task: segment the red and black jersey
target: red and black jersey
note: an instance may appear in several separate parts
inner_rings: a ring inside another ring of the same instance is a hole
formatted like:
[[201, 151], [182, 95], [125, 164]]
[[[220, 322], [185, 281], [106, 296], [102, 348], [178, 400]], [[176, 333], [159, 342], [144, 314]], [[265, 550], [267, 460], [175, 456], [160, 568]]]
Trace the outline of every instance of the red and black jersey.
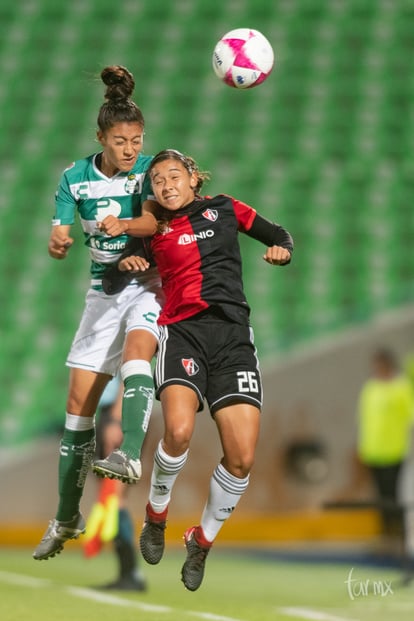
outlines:
[[160, 325], [171, 324], [192, 316], [212, 306], [217, 306], [233, 321], [244, 324], [248, 323], [250, 311], [243, 289], [241, 259], [238, 238], [238, 231], [246, 233], [268, 245], [281, 245], [293, 251], [292, 237], [283, 228], [264, 219], [250, 206], [227, 195], [199, 198], [173, 214], [164, 232], [155, 234], [150, 241], [150, 247], [161, 277], [166, 300], [158, 320]]
[[[164, 231], [144, 241], [144, 247], [149, 246], [151, 255], [146, 257], [151, 260], [155, 259], [161, 278], [166, 300], [158, 321], [160, 325], [175, 323], [192, 316], [210, 307], [219, 307], [231, 321], [248, 325], [250, 310], [243, 290], [241, 258], [237, 232], [243, 232], [260, 241], [268, 247], [276, 245], [293, 251], [292, 236], [281, 226], [271, 222], [259, 215], [254, 208], [227, 195], [219, 195], [214, 197], [200, 197], [176, 212], [169, 212], [170, 219]], [[106, 271], [102, 282], [104, 290], [107, 294], [117, 293], [127, 285], [135, 275], [131, 272], [122, 272], [112, 267]], [[141, 240], [135, 237], [128, 245], [121, 258], [142, 252]]]

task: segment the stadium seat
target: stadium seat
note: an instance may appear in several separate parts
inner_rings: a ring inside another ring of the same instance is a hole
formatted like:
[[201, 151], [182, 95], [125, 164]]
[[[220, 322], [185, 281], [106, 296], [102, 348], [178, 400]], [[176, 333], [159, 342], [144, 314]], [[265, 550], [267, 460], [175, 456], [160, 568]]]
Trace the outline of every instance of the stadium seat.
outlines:
[[[273, 273], [261, 260], [261, 250], [254, 241], [242, 239], [246, 290], [251, 301], [257, 343], [264, 362], [306, 341], [336, 332], [414, 299], [414, 274], [412, 199], [414, 188], [414, 86], [411, 61], [414, 39], [414, 3], [387, 0], [302, 2], [257, 0], [253, 3], [196, 0], [159, 3], [95, 0], [18, 2], [3, 0], [0, 19], [2, 82], [0, 86], [0, 113], [4, 123], [0, 140], [3, 156], [1, 205], [2, 218], [0, 266], [4, 280], [1, 303], [2, 377], [9, 389], [0, 403], [0, 443], [9, 444], [56, 427], [63, 419], [67, 378], [64, 360], [80, 315], [88, 282], [88, 261], [79, 230], [68, 260], [59, 264], [48, 258], [46, 248], [53, 208], [53, 195], [61, 171], [71, 160], [95, 151], [96, 115], [104, 93], [98, 74], [105, 64], [125, 64], [136, 76], [136, 99], [146, 115], [146, 154], [170, 146], [189, 152], [213, 175], [206, 189], [209, 194], [225, 191], [255, 206], [263, 215], [286, 226], [294, 236], [296, 248], [291, 267]], [[222, 85], [211, 71], [211, 53], [217, 39], [236, 24], [250, 24], [268, 36], [275, 48], [277, 65], [265, 85], [244, 92]], [[10, 369], [11, 360], [18, 360], [19, 372]]]

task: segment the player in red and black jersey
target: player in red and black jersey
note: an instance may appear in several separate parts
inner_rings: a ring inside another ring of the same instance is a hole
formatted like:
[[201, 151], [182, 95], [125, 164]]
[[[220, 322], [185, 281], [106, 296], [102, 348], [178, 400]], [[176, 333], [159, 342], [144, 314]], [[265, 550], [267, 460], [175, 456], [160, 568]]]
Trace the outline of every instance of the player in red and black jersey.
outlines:
[[[141, 552], [148, 563], [155, 564], [161, 560], [164, 548], [164, 533], [172, 487], [186, 461], [197, 412], [202, 410], [205, 398], [218, 428], [223, 450], [223, 458], [212, 474], [208, 499], [199, 525], [188, 529], [184, 536], [187, 549], [187, 558], [182, 569], [182, 579], [187, 589], [196, 590], [202, 582], [206, 557], [224, 521], [230, 516], [248, 485], [258, 436], [262, 395], [261, 378], [249, 318], [250, 311], [243, 289], [241, 259], [237, 233], [243, 232], [267, 245], [263, 260], [273, 265], [284, 265], [290, 262], [293, 246], [292, 238], [284, 228], [263, 218], [252, 207], [229, 196], [201, 197], [199, 193], [205, 177], [199, 170], [193, 159], [173, 150], [165, 150], [155, 156], [149, 169], [154, 198], [163, 211], [153, 206], [153, 214], [159, 221], [158, 231], [149, 242], [152, 255], [158, 267], [166, 300], [158, 321], [161, 332], [155, 375], [157, 395], [161, 402], [165, 424], [165, 433], [156, 450], [145, 522], [140, 539]], [[108, 275], [106, 291], [117, 290], [117, 278], [122, 281], [123, 275], [147, 269], [149, 263], [146, 258], [132, 254], [120, 260], [119, 271]], [[102, 224], [106, 232], [115, 236], [123, 227], [122, 222], [110, 216]], [[140, 220], [128, 222], [128, 233], [140, 235]]]

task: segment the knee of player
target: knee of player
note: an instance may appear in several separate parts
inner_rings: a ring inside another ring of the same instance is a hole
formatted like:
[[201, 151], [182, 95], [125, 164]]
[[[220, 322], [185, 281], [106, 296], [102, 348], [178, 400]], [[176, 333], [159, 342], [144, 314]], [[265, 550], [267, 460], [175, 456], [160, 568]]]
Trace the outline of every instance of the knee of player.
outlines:
[[191, 436], [191, 431], [184, 425], [175, 428], [167, 431], [165, 434], [163, 443], [165, 448], [166, 452], [172, 455], [180, 455], [186, 451], [189, 447]]
[[230, 458], [224, 458], [224, 464], [227, 470], [234, 476], [240, 478], [244, 478], [248, 476], [253, 466], [254, 462], [254, 453], [248, 454], [249, 453], [244, 453], [237, 456], [233, 456]]

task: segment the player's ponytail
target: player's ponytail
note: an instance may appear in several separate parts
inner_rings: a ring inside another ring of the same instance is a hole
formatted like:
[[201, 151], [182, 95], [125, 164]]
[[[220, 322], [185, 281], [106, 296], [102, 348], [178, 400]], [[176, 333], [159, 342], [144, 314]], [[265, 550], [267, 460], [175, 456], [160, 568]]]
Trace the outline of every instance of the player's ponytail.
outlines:
[[131, 72], [123, 66], [117, 65], [105, 67], [101, 73], [101, 79], [106, 86], [105, 95], [106, 100], [102, 105], [99, 111], [97, 122], [99, 129], [104, 132], [112, 127], [117, 123], [139, 123], [143, 129], [144, 125], [144, 118], [140, 109], [131, 99], [135, 86], [135, 81]]

